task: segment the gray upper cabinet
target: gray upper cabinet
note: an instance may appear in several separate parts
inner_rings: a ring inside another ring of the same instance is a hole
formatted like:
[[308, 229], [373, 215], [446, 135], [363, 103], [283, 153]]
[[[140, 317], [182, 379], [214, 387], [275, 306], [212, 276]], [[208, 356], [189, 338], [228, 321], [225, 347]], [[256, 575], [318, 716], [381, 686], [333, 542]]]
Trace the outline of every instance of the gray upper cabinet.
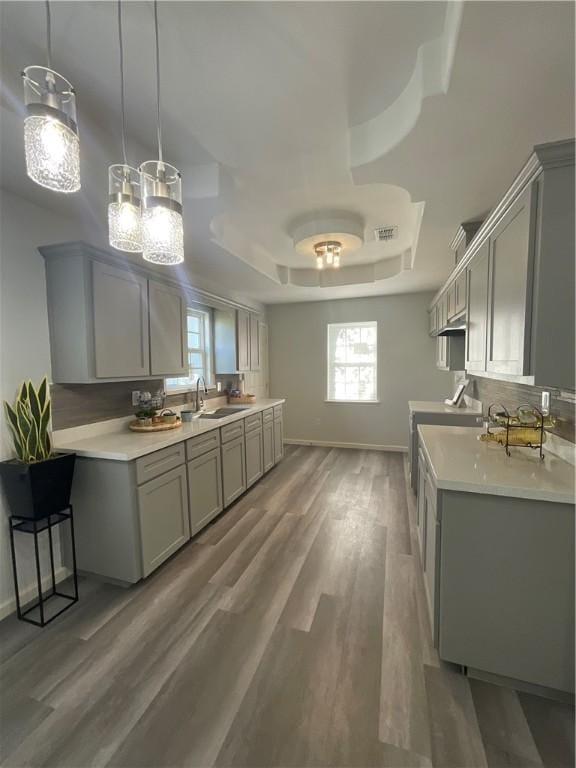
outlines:
[[187, 306], [185, 298], [177, 289], [163, 283], [150, 280], [148, 288], [149, 292], [150, 352], [150, 374], [155, 375], [186, 375], [188, 371], [187, 350]]
[[260, 328], [259, 317], [255, 314], [250, 314], [250, 370], [255, 371], [259, 371], [261, 366], [260, 355]]
[[190, 527], [188, 509], [188, 497], [186, 477], [186, 467], [182, 465], [138, 487], [138, 500], [142, 554], [142, 570], [144, 578], [148, 575], [177, 550], [190, 538]]
[[531, 238], [530, 229], [533, 218], [531, 214], [531, 202], [533, 198], [533, 187], [530, 186], [510, 209], [490, 237], [490, 258], [486, 370], [491, 372], [524, 375], [529, 374], [529, 332], [531, 317], [528, 280]]
[[461, 315], [466, 309], [466, 276], [465, 272], [458, 276], [454, 282], [454, 307], [453, 316]]
[[99, 378], [126, 377], [139, 377], [149, 375], [148, 302], [147, 295], [147, 280], [140, 276], [104, 263], [92, 262], [93, 294], [93, 323], [95, 358], [95, 376]]
[[237, 318], [237, 364], [238, 371], [250, 371], [250, 342], [251, 320], [250, 313], [244, 310], [237, 310], [236, 314]]
[[45, 259], [52, 376], [54, 383], [91, 383], [103, 381], [140, 379], [169, 375], [182, 375], [187, 371], [186, 316], [186, 301], [176, 285], [153, 279], [143, 270], [103, 251], [81, 242], [39, 248]]
[[466, 342], [466, 370], [475, 371], [485, 371], [486, 359], [486, 337], [488, 294], [489, 255], [489, 244], [487, 240], [480, 252], [476, 256], [467, 271], [467, 319]]
[[259, 316], [244, 310], [223, 310], [219, 309], [214, 312], [215, 324], [214, 332], [215, 350], [215, 368], [217, 374], [227, 374], [260, 369]]
[[[569, 140], [536, 146], [533, 153], [506, 193], [477, 231], [445, 287], [441, 289], [432, 307], [441, 314], [441, 304], [451, 284], [456, 281], [454, 312], [467, 300], [467, 332], [466, 369], [474, 373], [513, 379], [528, 384], [565, 389], [575, 389], [576, 345], [574, 320], [575, 308], [575, 259], [574, 141]], [[458, 282], [467, 274], [467, 296], [458, 293]]]

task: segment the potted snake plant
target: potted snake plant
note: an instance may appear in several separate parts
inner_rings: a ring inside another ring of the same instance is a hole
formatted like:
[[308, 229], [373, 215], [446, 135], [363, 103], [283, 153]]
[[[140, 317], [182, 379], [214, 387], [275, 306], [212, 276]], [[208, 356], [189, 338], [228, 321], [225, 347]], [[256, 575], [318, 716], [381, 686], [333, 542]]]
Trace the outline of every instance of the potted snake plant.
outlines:
[[69, 506], [75, 459], [75, 454], [54, 453], [49, 429], [51, 410], [48, 382], [45, 376], [37, 390], [31, 381], [22, 383], [14, 405], [5, 402], [6, 416], [13, 440], [16, 458], [0, 462], [0, 477], [11, 514], [23, 518], [40, 519], [61, 511]]

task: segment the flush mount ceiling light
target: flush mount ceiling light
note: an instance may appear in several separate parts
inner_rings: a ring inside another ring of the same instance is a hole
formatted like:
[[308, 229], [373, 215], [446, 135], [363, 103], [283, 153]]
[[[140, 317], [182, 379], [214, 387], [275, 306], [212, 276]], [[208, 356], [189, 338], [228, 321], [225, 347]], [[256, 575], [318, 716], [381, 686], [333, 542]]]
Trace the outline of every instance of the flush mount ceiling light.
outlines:
[[154, 0], [154, 10], [156, 57], [157, 127], [158, 151], [158, 160], [147, 161], [140, 166], [140, 184], [142, 199], [142, 257], [149, 262], [166, 265], [174, 265], [184, 262], [181, 177], [177, 169], [163, 161], [161, 128], [160, 89], [160, 63], [157, 0]]
[[316, 255], [316, 265], [318, 269], [322, 269], [326, 266], [334, 268], [339, 268], [342, 245], [339, 241], [325, 241], [314, 244], [314, 251]]
[[76, 115], [75, 91], [70, 82], [51, 68], [51, 19], [49, 2], [46, 0], [47, 66], [29, 66], [23, 71], [24, 97], [27, 113], [24, 123], [24, 139], [27, 175], [36, 183], [51, 190], [64, 193], [73, 193], [81, 188], [80, 173], [79, 142]]
[[301, 217], [287, 227], [294, 243], [295, 251], [304, 256], [314, 255], [317, 269], [321, 270], [327, 267], [339, 268], [343, 257], [359, 249], [363, 245], [364, 225], [363, 220], [355, 214], [344, 212], [328, 212], [321, 214], [316, 213]]
[[138, 194], [140, 177], [138, 171], [130, 166], [127, 160], [126, 137], [125, 101], [124, 90], [124, 67], [121, 0], [117, 1], [120, 78], [120, 91], [122, 124], [121, 128], [123, 163], [109, 166], [109, 190], [108, 213], [109, 242], [112, 247], [125, 252], [142, 252], [142, 240], [140, 199]]

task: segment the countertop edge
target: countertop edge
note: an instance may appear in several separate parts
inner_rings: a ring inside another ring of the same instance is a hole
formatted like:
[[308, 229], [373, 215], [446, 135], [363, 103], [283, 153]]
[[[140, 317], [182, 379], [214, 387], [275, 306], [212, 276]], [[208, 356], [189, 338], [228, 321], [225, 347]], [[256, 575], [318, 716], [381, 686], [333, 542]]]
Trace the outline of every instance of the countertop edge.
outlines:
[[[161, 439], [153, 445], [142, 445], [128, 452], [124, 451], [100, 449], [83, 448], [82, 443], [97, 439], [98, 435], [91, 437], [59, 444], [55, 442], [54, 447], [57, 452], [66, 453], [74, 453], [80, 458], [88, 458], [114, 461], [129, 462], [158, 451], [162, 450], [178, 443], [187, 441], [221, 428], [254, 414], [259, 413], [286, 402], [286, 398], [268, 398], [266, 404], [257, 404], [244, 408], [243, 411], [217, 420], [206, 420], [206, 427], [196, 434], [190, 434], [180, 429], [165, 433], [155, 433], [159, 435], [166, 434], [165, 439]], [[119, 432], [106, 433], [108, 437], [113, 438], [119, 435], [128, 436], [128, 432], [123, 430]], [[137, 434], [133, 433], [134, 439], [140, 438]], [[145, 440], [147, 436], [143, 436]]]

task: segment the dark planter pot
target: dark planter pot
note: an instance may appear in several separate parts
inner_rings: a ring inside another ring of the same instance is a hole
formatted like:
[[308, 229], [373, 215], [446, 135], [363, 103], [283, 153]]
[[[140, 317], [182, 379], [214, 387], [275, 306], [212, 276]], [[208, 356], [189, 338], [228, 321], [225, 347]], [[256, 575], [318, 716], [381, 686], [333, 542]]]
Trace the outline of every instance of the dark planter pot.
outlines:
[[0, 476], [11, 515], [31, 519], [40, 519], [64, 510], [69, 506], [76, 454], [71, 454], [58, 454], [47, 460], [31, 464], [23, 464], [15, 460], [0, 462]]

